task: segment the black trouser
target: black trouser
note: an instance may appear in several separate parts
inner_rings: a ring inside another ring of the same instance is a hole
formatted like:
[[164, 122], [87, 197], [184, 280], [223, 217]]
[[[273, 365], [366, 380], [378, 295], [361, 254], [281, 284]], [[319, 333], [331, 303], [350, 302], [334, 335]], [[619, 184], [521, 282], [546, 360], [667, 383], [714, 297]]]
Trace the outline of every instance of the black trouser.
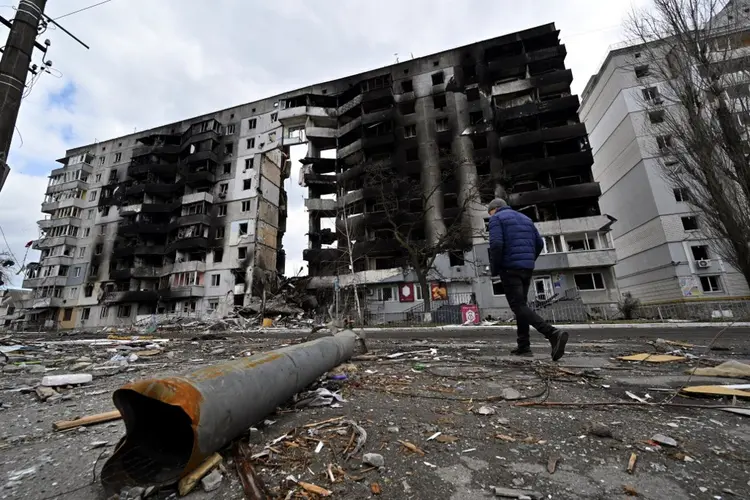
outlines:
[[545, 321], [528, 306], [527, 301], [532, 275], [532, 270], [520, 269], [508, 269], [500, 272], [500, 276], [508, 303], [516, 318], [517, 324], [517, 337], [518, 347], [523, 350], [530, 348], [530, 325], [549, 340], [556, 332], [556, 328]]

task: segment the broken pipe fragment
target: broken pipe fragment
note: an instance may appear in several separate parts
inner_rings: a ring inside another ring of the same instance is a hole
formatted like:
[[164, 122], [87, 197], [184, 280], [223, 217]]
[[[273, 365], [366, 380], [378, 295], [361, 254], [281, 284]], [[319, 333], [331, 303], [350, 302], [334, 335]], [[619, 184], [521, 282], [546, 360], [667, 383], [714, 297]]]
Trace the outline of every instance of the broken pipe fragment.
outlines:
[[240, 435], [329, 370], [349, 359], [353, 354], [357, 338], [354, 332], [347, 330], [335, 335], [204, 368], [186, 376], [143, 380], [128, 384], [114, 392], [113, 401], [122, 414], [127, 434], [118, 444], [113, 455], [104, 466], [101, 476], [103, 485], [108, 492], [118, 492], [123, 485], [161, 485], [172, 484], [189, 473], [215, 452]]

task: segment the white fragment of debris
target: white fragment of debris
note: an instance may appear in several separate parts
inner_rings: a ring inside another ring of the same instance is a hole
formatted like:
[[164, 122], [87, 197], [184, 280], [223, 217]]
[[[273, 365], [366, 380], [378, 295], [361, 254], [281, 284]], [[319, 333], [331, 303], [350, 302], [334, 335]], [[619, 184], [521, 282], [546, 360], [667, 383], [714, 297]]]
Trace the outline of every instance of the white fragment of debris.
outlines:
[[679, 426], [678, 424], [671, 422], [670, 422], [666, 424], [666, 425], [673, 428], [678, 428]]
[[431, 436], [426, 440], [429, 441], [430, 441], [435, 439], [443, 433], [441, 432], [437, 432]]
[[608, 389], [612, 386], [610, 385], [608, 385], [602, 384], [601, 387], [607, 389]]
[[92, 374], [68, 374], [64, 375], [55, 375], [42, 377], [41, 386], [54, 387], [70, 385], [79, 385], [92, 382], [93, 378]]
[[428, 462], [424, 461], [423, 463], [429, 467], [433, 468], [437, 468], [437, 465], [432, 464]]
[[652, 435], [651, 440], [661, 445], [673, 447], [677, 447], [678, 445], [677, 441], [670, 437], [662, 434], [657, 434], [653, 436]]
[[362, 461], [364, 464], [369, 465], [380, 468], [380, 467], [384, 467], [384, 459], [382, 455], [375, 453], [367, 453], [363, 455]]
[[376, 370], [372, 370], [368, 369], [364, 371], [366, 372], [364, 373], [369, 374], [375, 374], [379, 372]]
[[493, 415], [497, 412], [496, 411], [494, 407], [486, 406], [481, 406], [477, 411], [478, 414], [483, 415]]
[[707, 492], [708, 490], [708, 488], [704, 487], [699, 487], [699, 490], [703, 493]]
[[322, 451], [324, 444], [322, 441], [319, 441], [318, 444], [315, 449], [315, 453], [318, 454]]
[[632, 399], [642, 403], [646, 403], [648, 402], [644, 399], [636, 395], [629, 391], [625, 391], [627, 392], [625, 394]]
[[471, 449], [462, 450], [462, 454], [473, 452], [477, 450], [476, 448], [469, 448]]
[[95, 449], [103, 447], [108, 446], [108, 441], [95, 441], [91, 443], [91, 448], [89, 449]]
[[9, 481], [13, 482], [22, 480], [27, 477], [35, 475], [37, 471], [36, 467], [33, 466], [26, 469], [10, 472], [8, 476]]

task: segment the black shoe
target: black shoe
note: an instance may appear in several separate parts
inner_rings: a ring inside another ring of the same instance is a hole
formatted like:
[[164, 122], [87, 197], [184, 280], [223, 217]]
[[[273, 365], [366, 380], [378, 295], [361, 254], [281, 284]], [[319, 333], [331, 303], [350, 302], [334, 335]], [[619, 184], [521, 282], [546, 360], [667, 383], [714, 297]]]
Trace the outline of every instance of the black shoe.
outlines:
[[568, 332], [562, 331], [557, 331], [549, 340], [552, 347], [551, 354], [552, 360], [556, 361], [563, 357], [565, 353], [565, 349], [569, 336]]
[[533, 357], [533, 355], [532, 351], [528, 348], [514, 348], [510, 353], [511, 355], [525, 357]]

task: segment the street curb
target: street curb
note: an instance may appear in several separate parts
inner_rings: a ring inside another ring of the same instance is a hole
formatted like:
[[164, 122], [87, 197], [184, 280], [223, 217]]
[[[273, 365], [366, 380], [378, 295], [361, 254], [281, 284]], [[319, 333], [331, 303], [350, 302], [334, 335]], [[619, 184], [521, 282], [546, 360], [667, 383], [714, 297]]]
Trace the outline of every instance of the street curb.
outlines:
[[[594, 324], [554, 324], [557, 328], [568, 330], [592, 330], [615, 329], [679, 329], [702, 328], [745, 328], [750, 327], [750, 322], [687, 322], [685, 323], [622, 323], [608, 324], [604, 323]], [[437, 331], [464, 331], [469, 332], [499, 330], [516, 330], [516, 324], [505, 324], [501, 325], [456, 325], [409, 327], [387, 326], [381, 327], [355, 328], [355, 331], [361, 331], [367, 333], [373, 333], [387, 331], [412, 332], [422, 332], [426, 330]]]

